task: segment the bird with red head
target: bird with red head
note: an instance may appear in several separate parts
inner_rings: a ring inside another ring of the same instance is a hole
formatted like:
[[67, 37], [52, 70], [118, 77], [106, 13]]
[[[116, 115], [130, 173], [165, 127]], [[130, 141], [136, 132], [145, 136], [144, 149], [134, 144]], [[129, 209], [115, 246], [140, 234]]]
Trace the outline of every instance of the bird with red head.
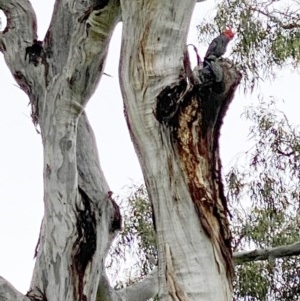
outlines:
[[227, 28], [229, 29], [225, 29], [223, 33], [223, 34], [229, 38], [230, 40], [234, 37], [235, 33], [233, 32], [231, 28]]
[[219, 36], [212, 40], [212, 41], [209, 46], [205, 56], [205, 59], [209, 59], [211, 57], [218, 58], [225, 54], [227, 47], [228, 43], [233, 39], [234, 35], [234, 33], [231, 28], [227, 28], [229, 29], [224, 30]]

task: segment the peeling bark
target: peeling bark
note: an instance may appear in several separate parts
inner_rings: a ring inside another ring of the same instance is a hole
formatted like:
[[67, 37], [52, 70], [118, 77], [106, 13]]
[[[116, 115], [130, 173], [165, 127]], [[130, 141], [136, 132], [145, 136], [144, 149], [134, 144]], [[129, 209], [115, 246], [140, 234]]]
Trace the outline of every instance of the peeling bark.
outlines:
[[[227, 216], [228, 212], [222, 184], [218, 142], [220, 126], [241, 77], [240, 73], [227, 61], [221, 63], [225, 79], [220, 83], [214, 82], [208, 86], [198, 78], [192, 78], [186, 67], [186, 50], [185, 41], [191, 13], [194, 1], [167, 1], [163, 3], [156, 1], [143, 1], [135, 2], [121, 1], [122, 17], [124, 26], [120, 68], [120, 78], [127, 122], [143, 172], [147, 188], [154, 210], [158, 245], [159, 265], [159, 299], [164, 300], [231, 300], [232, 258]], [[176, 47], [172, 46], [176, 40]]]
[[[231, 236], [227, 219], [228, 210], [221, 177], [221, 163], [219, 153], [219, 146], [218, 142], [220, 129], [223, 118], [232, 99], [234, 94], [234, 90], [240, 81], [242, 75], [228, 61], [224, 61], [219, 63], [223, 70], [224, 76], [224, 80], [220, 83], [213, 83], [209, 85], [202, 83], [192, 86], [187, 94], [180, 97], [173, 95], [176, 103], [180, 103], [176, 113], [168, 123], [172, 134], [172, 141], [174, 146], [178, 152], [178, 155], [194, 205], [202, 226], [207, 235], [211, 240], [216, 251], [215, 255], [222, 259], [226, 264], [226, 269], [229, 279], [232, 279], [233, 267], [232, 268], [231, 240]], [[178, 87], [182, 87], [182, 82], [180, 82]], [[180, 90], [185, 90], [186, 84]], [[159, 104], [160, 99], [158, 96], [157, 100]], [[222, 84], [222, 91], [220, 88]]]

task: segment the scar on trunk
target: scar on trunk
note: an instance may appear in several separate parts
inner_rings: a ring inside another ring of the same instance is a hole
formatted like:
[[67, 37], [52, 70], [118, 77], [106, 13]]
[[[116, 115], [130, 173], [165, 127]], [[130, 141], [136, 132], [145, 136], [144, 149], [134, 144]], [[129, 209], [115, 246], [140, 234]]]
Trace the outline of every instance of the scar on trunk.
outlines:
[[72, 263], [73, 276], [76, 284], [74, 294], [78, 300], [86, 300], [86, 296], [84, 294], [84, 275], [89, 263], [91, 263], [94, 254], [96, 250], [96, 221], [95, 212], [92, 207], [93, 203], [85, 191], [79, 187], [78, 188], [79, 194], [81, 197], [82, 204], [85, 209], [80, 209], [77, 205], [76, 209], [77, 213], [76, 214], [77, 219], [76, 223], [77, 233], [77, 238], [73, 246]]

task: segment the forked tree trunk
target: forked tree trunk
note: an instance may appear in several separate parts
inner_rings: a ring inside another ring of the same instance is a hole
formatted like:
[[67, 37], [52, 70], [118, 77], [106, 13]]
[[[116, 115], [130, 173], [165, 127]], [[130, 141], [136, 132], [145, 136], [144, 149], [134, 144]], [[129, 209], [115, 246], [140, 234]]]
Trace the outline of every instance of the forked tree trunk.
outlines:
[[[106, 5], [95, 6], [94, 1], [56, 1], [53, 15], [50, 27], [43, 42], [43, 51], [38, 58], [29, 52], [25, 61], [25, 48], [31, 52], [33, 41], [36, 37], [36, 19], [32, 8], [28, 0], [10, 1], [0, 1], [0, 7], [7, 15], [8, 22], [7, 27], [1, 35], [1, 48], [8, 66], [20, 86], [28, 95], [31, 101], [33, 120], [40, 128], [44, 152], [44, 212], [39, 241], [36, 252], [36, 262], [30, 289], [27, 295], [32, 300], [64, 301], [79, 300], [96, 300], [97, 285], [104, 269], [104, 260], [115, 232], [119, 227], [118, 213], [108, 194], [109, 188], [100, 167], [95, 140], [84, 111], [85, 105], [97, 86], [103, 69], [109, 41], [115, 26], [120, 20], [120, 8], [118, 2], [113, 0]], [[16, 300], [14, 296], [6, 300]]]
[[[149, 281], [144, 282], [134, 290], [114, 294], [105, 279], [103, 262], [116, 230], [120, 228], [120, 216], [117, 208], [110, 196], [109, 189], [99, 164], [95, 141], [83, 108], [96, 87], [103, 70], [109, 40], [117, 22], [122, 18], [123, 30], [120, 69], [120, 79], [128, 125], [142, 168], [149, 195], [154, 207], [159, 254], [158, 282], [153, 280], [159, 286], [158, 295], [161, 300], [185, 301], [190, 300], [230, 300], [232, 268], [226, 202], [223, 192], [219, 155], [218, 140], [222, 120], [241, 76], [227, 61], [222, 62], [224, 79], [220, 86], [213, 84], [205, 87], [190, 73], [185, 47], [187, 33], [195, 1], [124, 0], [96, 1], [57, 0], [49, 29], [43, 42], [43, 50], [39, 57], [32, 57], [32, 61], [25, 60], [25, 50], [31, 51], [33, 41], [36, 37], [36, 21], [32, 7], [27, 0], [0, 0], [0, 7], [7, 15], [8, 25], [0, 37], [0, 48], [15, 79], [31, 100], [33, 122], [40, 128], [44, 151], [44, 198], [45, 210], [39, 242], [36, 252], [37, 258], [30, 289], [26, 297], [16, 292], [4, 279], [0, 278], [0, 299], [11, 300], [75, 301], [100, 300], [146, 300], [156, 292]], [[101, 283], [96, 297], [97, 287], [101, 276]]]

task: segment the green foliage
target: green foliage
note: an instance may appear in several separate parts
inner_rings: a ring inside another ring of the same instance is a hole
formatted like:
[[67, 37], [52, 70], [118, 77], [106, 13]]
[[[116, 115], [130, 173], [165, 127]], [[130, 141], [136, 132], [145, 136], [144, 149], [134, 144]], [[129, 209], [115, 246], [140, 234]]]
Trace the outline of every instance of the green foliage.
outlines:
[[[148, 198], [148, 194], [144, 185], [132, 185], [132, 187], [127, 187], [131, 193], [122, 206], [122, 213], [124, 221], [123, 229], [117, 238], [109, 254], [110, 260], [107, 266], [113, 278], [117, 278], [121, 266], [130, 262], [132, 265], [129, 269], [124, 281], [117, 281], [117, 287], [123, 287], [137, 281], [146, 275], [155, 267], [157, 259], [156, 241], [156, 237], [153, 225], [152, 210], [151, 204]], [[131, 259], [126, 258], [126, 254], [130, 254]]]
[[[272, 99], [269, 103], [262, 101], [259, 106], [249, 108], [245, 113], [245, 117], [249, 119], [253, 125], [250, 131], [250, 137], [254, 143], [253, 147], [238, 161], [243, 163], [233, 167], [225, 177], [227, 185], [228, 197], [232, 217], [231, 225], [233, 236], [233, 250], [238, 251], [279, 246], [299, 241], [300, 215], [300, 134], [297, 127], [292, 127], [288, 122], [284, 114], [276, 109], [275, 103]], [[132, 192], [128, 200], [124, 205], [124, 229], [117, 240], [116, 244], [117, 248], [110, 253], [114, 269], [118, 270], [124, 262], [120, 262], [120, 256], [125, 262], [126, 253], [136, 249], [136, 259], [129, 277], [118, 283], [118, 288], [127, 285], [143, 277], [150, 272], [156, 264], [156, 240], [152, 220], [152, 208], [145, 187], [142, 185], [129, 188]], [[234, 294], [235, 300], [244, 301], [262, 301], [275, 300], [288, 301], [298, 300], [300, 293], [300, 279], [299, 275], [300, 265], [299, 258], [295, 257], [276, 259], [271, 258], [267, 261], [243, 264], [235, 268], [236, 276], [234, 280]]]
[[234, 283], [234, 287], [238, 292], [238, 298], [243, 298], [248, 301], [260, 300], [262, 301], [266, 300], [265, 297], [267, 294], [267, 289], [269, 284], [266, 276], [265, 269], [265, 263], [247, 263], [242, 266], [237, 267], [235, 271], [237, 276]]
[[[244, 163], [232, 168], [226, 177], [230, 207], [233, 214], [232, 226], [234, 251], [246, 250], [259, 248], [263, 249], [292, 243], [300, 240], [300, 220], [299, 216], [300, 210], [300, 134], [298, 129], [289, 124], [285, 115], [276, 109], [274, 100], [268, 103], [262, 101], [258, 107], [250, 107], [245, 114], [246, 118], [253, 122], [249, 135], [254, 142], [253, 148], [238, 160]], [[251, 263], [236, 267], [236, 277], [234, 285], [234, 292], [237, 300], [298, 300], [299, 292], [295, 294], [300, 284], [299, 272], [300, 268], [299, 258], [293, 257], [280, 259], [271, 259], [265, 262]]]
[[297, 67], [300, 61], [300, 37], [299, 4], [298, 0], [223, 0], [218, 2], [216, 13], [215, 15], [204, 19], [198, 27], [199, 33], [199, 39], [201, 43], [209, 43], [213, 38], [227, 27], [232, 27], [236, 32], [236, 37], [233, 42], [232, 59], [239, 65], [242, 72], [245, 86], [252, 89], [260, 78], [274, 77], [274, 70], [288, 64]]
[[[285, 115], [276, 109], [275, 102], [272, 98], [270, 102], [261, 101], [258, 107], [250, 107], [245, 113], [245, 117], [251, 121], [253, 125], [250, 130], [250, 136], [254, 145], [239, 161], [239, 165], [232, 167], [225, 177], [230, 208], [232, 215], [231, 227], [233, 235], [233, 251], [268, 248], [292, 243], [300, 240], [300, 136], [299, 129], [290, 125]], [[288, 65], [297, 67], [300, 61], [300, 16], [298, 12], [299, 0], [220, 0], [214, 18], [204, 21], [198, 26], [200, 42], [207, 44], [226, 27], [231, 26], [237, 33], [233, 42], [232, 59], [240, 66], [246, 88], [252, 89], [260, 78], [272, 77], [276, 69]], [[299, 300], [300, 292], [300, 263], [297, 257], [276, 259], [271, 258], [267, 261], [244, 264], [236, 267], [236, 276], [234, 282], [234, 299], [241, 301], [266, 301], [270, 300], [293, 301]], [[111, 254], [111, 259], [124, 257], [128, 250], [136, 249], [137, 254], [134, 277], [123, 280], [127, 284], [146, 275], [154, 266], [157, 257], [155, 235], [152, 222], [152, 209], [144, 186], [132, 187], [133, 192], [126, 204], [124, 229], [116, 243], [117, 248]]]

